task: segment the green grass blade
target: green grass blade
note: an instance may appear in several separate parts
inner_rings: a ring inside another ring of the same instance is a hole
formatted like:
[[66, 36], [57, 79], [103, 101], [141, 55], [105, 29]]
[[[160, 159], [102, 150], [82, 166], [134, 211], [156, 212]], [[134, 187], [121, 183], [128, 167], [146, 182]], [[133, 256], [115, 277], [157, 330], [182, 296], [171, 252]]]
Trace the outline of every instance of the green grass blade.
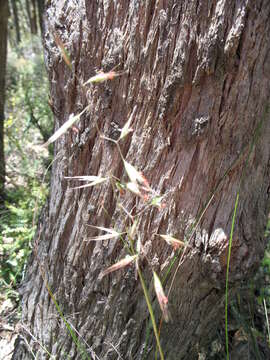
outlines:
[[231, 255], [232, 241], [235, 223], [236, 215], [238, 205], [239, 195], [239, 191], [237, 194], [235, 203], [233, 216], [231, 229], [229, 242], [228, 255], [227, 260], [226, 279], [225, 299], [225, 327], [226, 347], [226, 354], [227, 360], [229, 360], [229, 348], [228, 329], [228, 293], [229, 283], [228, 285], [229, 279], [229, 273], [230, 259]]
[[58, 312], [66, 327], [79, 351], [83, 356], [82, 358], [84, 359], [91, 360], [91, 359], [90, 355], [89, 357], [85, 350], [80, 343], [77, 338], [74, 332], [69, 324], [65, 318], [63, 313], [62, 312], [60, 307], [49, 286], [45, 280], [44, 278], [44, 282], [48, 292], [55, 305]]
[[[260, 120], [254, 132], [251, 143], [250, 142], [248, 154], [245, 162], [241, 176], [236, 198], [234, 209], [234, 211], [231, 228], [230, 234], [228, 254], [227, 261], [226, 280], [225, 297], [225, 330], [226, 352], [226, 356], [227, 360], [229, 360], [229, 349], [228, 328], [228, 297], [229, 283], [228, 285], [229, 277], [229, 269], [231, 252], [232, 244], [232, 240], [234, 229], [236, 216], [237, 206], [238, 208], [239, 195], [243, 179], [245, 178], [245, 175], [249, 159], [253, 149], [260, 135], [260, 133], [262, 126], [264, 118], [264, 115], [262, 119], [263, 120]], [[268, 109], [266, 109], [266, 114], [268, 111]]]
[[161, 360], [164, 360], [164, 357], [160, 342], [159, 336], [157, 328], [153, 310], [149, 296], [148, 291], [146, 287], [144, 279], [142, 274], [139, 268], [138, 267], [138, 272], [141, 284], [142, 284], [144, 294], [148, 308], [152, 324], [158, 348], [160, 354]]
[[270, 348], [270, 329], [268, 315], [266, 303], [265, 298], [263, 298], [264, 309], [265, 313], [267, 327], [268, 339], [268, 344]]

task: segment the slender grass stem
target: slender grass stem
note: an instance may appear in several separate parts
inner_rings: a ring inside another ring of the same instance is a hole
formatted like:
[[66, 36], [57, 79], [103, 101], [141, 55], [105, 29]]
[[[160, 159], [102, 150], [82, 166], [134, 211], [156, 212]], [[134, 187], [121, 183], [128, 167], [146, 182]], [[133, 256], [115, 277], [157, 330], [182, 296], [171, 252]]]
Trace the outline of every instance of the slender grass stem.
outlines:
[[90, 355], [89, 357], [79, 343], [77, 338], [69, 324], [66, 320], [53, 294], [47, 283], [45, 283], [47, 289], [56, 307], [59, 314], [64, 322], [66, 327], [72, 338], [77, 347], [84, 357], [82, 358], [86, 358], [85, 357], [90, 360], [91, 360]]
[[152, 323], [154, 332], [156, 339], [158, 349], [160, 354], [161, 360], [164, 360], [164, 357], [160, 342], [159, 336], [157, 328], [153, 310], [149, 296], [148, 291], [146, 287], [144, 279], [142, 274], [140, 268], [138, 268], [138, 272], [141, 284], [142, 284], [144, 294], [148, 308]]
[[[42, 348], [44, 352], [46, 352], [50, 359], [55, 359], [54, 355], [53, 357], [52, 355], [40, 341], [29, 331], [27, 327], [22, 324], [23, 325], [21, 325], [23, 329], [27, 332], [36, 343], [38, 343], [41, 348]], [[35, 359], [35, 356], [32, 352], [32, 354], [34, 357]], [[29, 347], [30, 349], [30, 346], [28, 343]]]
[[238, 205], [239, 195], [239, 191], [237, 194], [235, 203], [233, 216], [231, 229], [230, 234], [229, 244], [227, 261], [226, 278], [225, 302], [225, 327], [226, 347], [226, 354], [227, 360], [229, 360], [229, 348], [228, 329], [228, 301], [229, 281], [229, 275], [230, 259], [231, 255], [232, 241], [234, 230], [236, 215]]
[[228, 305], [229, 277], [230, 255], [231, 257], [232, 240], [236, 217], [236, 213], [238, 205], [240, 191], [243, 180], [245, 178], [248, 162], [253, 149], [259, 137], [264, 117], [259, 122], [256, 128], [252, 137], [252, 140], [248, 148], [248, 152], [247, 157], [245, 161], [240, 179], [239, 185], [236, 197], [232, 222], [230, 234], [228, 253], [227, 262], [226, 278], [225, 301], [225, 330], [226, 352], [226, 356], [227, 360], [229, 360], [229, 349], [228, 326]]
[[42, 278], [43, 276], [44, 283], [50, 296], [54, 303], [56, 307], [57, 311], [62, 319], [64, 323], [76, 346], [80, 352], [83, 356], [82, 359], [86, 359], [91, 360], [91, 357], [87, 355], [86, 351], [85, 350], [80, 343], [77, 338], [74, 332], [69, 324], [65, 318], [65, 317], [57, 301], [52, 292], [45, 278], [45, 273], [44, 275], [43, 270], [41, 270]]
[[266, 320], [267, 327], [268, 337], [268, 344], [270, 348], [270, 331], [269, 320], [267, 310], [265, 298], [263, 298], [264, 308]]

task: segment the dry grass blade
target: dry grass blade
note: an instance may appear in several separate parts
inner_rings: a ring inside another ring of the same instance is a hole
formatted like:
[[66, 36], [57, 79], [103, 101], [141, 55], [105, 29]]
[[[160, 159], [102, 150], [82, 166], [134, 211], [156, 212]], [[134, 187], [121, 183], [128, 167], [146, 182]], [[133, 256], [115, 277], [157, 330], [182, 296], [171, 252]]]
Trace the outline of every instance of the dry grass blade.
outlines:
[[134, 131], [132, 130], [134, 129], [130, 128], [130, 126], [133, 120], [135, 114], [136, 108], [136, 106], [135, 106], [131, 115], [128, 120], [124, 126], [121, 130], [121, 132], [120, 136], [118, 140], [120, 140], [124, 138], [126, 136], [131, 132]]
[[117, 205], [129, 218], [133, 221], [134, 218], [133, 217], [123, 205], [124, 204], [118, 203], [117, 204]]
[[98, 181], [98, 180], [94, 182], [87, 184], [86, 184], [72, 188], [71, 189], [73, 190], [85, 188], [94, 186], [99, 184], [105, 181], [107, 179], [100, 181]]
[[162, 238], [170, 245], [174, 247], [174, 249], [177, 249], [181, 247], [189, 246], [190, 247], [189, 245], [185, 244], [186, 243], [173, 237], [169, 235], [165, 235], [157, 234], [158, 235]]
[[105, 231], [107, 234], [102, 235], [90, 238], [84, 241], [99, 241], [108, 240], [114, 238], [116, 238], [126, 233], [120, 233], [112, 229], [108, 228], [100, 227], [96, 226], [88, 225], [89, 226], [102, 231]]
[[53, 34], [55, 42], [59, 48], [61, 52], [63, 58], [68, 67], [72, 70], [72, 66], [71, 63], [70, 58], [67, 51], [66, 50], [63, 43], [59, 37], [56, 33]]
[[96, 181], [94, 180], [98, 179], [102, 177], [91, 175], [84, 175], [80, 176], [66, 177], [64, 178], [68, 179], [72, 179], [82, 181]]
[[150, 189], [146, 189], [145, 187], [141, 187], [134, 183], [130, 182], [126, 184], [126, 189], [143, 199], [144, 201], [148, 201], [149, 199], [149, 193]]
[[110, 273], [123, 268], [135, 261], [135, 259], [139, 256], [137, 255], [132, 255], [134, 256], [127, 255], [126, 257], [108, 268], [102, 272], [102, 276], [104, 276]]
[[68, 120], [53, 134], [43, 146], [47, 146], [52, 143], [56, 140], [62, 135], [78, 120], [79, 120], [82, 115], [88, 110], [89, 106], [87, 106], [83, 111], [75, 116], [72, 113], [70, 116]]
[[133, 193], [138, 196], [143, 197], [143, 194], [141, 193], [139, 188], [137, 184], [130, 182], [126, 184], [126, 188]]
[[[42, 348], [44, 352], [46, 352], [50, 359], [55, 359], [55, 356], [53, 356], [41, 342], [29, 331], [27, 327], [22, 324], [21, 325], [21, 326], [30, 336], [35, 342], [36, 343]], [[34, 355], [28, 342], [26, 342], [30, 349], [32, 354], [34, 356], [34, 360], [36, 357]]]
[[123, 75], [126, 72], [117, 72], [111, 71], [107, 73], [101, 72], [90, 78], [84, 83], [84, 85], [96, 83], [106, 82], [104, 81], [112, 80], [116, 77]]
[[90, 350], [91, 355], [93, 360], [100, 360], [100, 359], [91, 347], [86, 341], [76, 328], [73, 326], [71, 322], [67, 320], [67, 322], [68, 322], [70, 326], [81, 340], [82, 340], [88, 350], [89, 352]]
[[65, 178], [70, 180], [87, 181], [90, 183], [86, 184], [77, 187], [71, 188], [74, 189], [79, 189], [94, 186], [101, 183], [102, 183], [109, 179], [108, 178], [104, 178], [99, 176], [76, 176], [72, 177], [65, 177]]
[[169, 320], [168, 302], [168, 298], [166, 297], [160, 280], [156, 273], [153, 270], [154, 280], [154, 286], [158, 301], [163, 315], [165, 321], [168, 322]]
[[116, 346], [113, 345], [113, 343], [104, 341], [104, 343], [110, 346], [114, 349], [118, 356], [118, 360], [119, 359], [125, 360], [123, 358], [117, 349]]
[[136, 170], [136, 168], [125, 160], [123, 160], [125, 169], [129, 178], [132, 183], [137, 185], [137, 184], [145, 186], [145, 189], [143, 190], [147, 190], [150, 191], [151, 189], [147, 180], [140, 172]]

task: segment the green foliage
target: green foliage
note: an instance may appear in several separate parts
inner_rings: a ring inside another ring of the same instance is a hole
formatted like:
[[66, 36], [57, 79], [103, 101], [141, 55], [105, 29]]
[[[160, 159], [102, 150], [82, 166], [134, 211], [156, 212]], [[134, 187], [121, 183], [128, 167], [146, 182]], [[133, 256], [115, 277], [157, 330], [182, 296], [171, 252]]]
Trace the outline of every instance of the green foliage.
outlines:
[[[263, 301], [264, 298], [266, 301], [267, 306], [270, 310], [270, 250], [268, 245], [268, 250], [266, 250], [264, 258], [260, 268], [256, 276], [257, 284], [257, 293], [259, 293], [258, 300], [261, 305]], [[259, 285], [259, 290], [258, 288]]]
[[6, 112], [5, 131], [6, 183], [6, 200], [5, 207], [1, 213], [0, 256], [0, 286], [6, 296], [18, 298], [16, 290], [22, 278], [27, 258], [31, 251], [31, 243], [35, 232], [37, 215], [37, 209], [40, 209], [45, 200], [47, 190], [43, 177], [49, 153], [40, 146], [50, 137], [53, 124], [51, 111], [48, 104], [48, 83], [43, 62], [41, 43], [39, 38], [23, 41], [16, 49], [9, 49], [7, 75]]
[[40, 40], [36, 39], [33, 41], [28, 41], [21, 45], [20, 50], [16, 50], [9, 49], [8, 59], [7, 76], [6, 112], [5, 131], [5, 152], [7, 168], [7, 182], [14, 182], [14, 177], [16, 177], [16, 183], [23, 184], [26, 178], [34, 178], [42, 175], [44, 166], [44, 161], [48, 156], [48, 152], [40, 146], [49, 138], [52, 131], [53, 124], [51, 111], [48, 102], [48, 82], [44, 65]]
[[31, 244], [35, 231], [36, 226], [33, 223], [34, 216], [37, 209], [44, 202], [46, 195], [46, 188], [35, 181], [28, 184], [28, 189], [23, 186], [16, 189], [9, 190], [7, 194], [6, 208], [1, 215], [2, 219], [0, 241], [0, 285], [8, 297], [11, 296], [17, 298], [17, 294], [15, 290], [22, 278], [25, 264], [28, 256], [31, 250]]

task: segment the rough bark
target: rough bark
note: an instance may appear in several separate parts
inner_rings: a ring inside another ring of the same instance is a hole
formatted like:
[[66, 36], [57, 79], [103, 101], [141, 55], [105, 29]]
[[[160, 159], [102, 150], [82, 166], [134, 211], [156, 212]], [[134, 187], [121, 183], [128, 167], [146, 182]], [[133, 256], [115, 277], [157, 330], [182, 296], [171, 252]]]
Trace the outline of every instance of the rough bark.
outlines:
[[4, 202], [4, 198], [5, 192], [4, 188], [5, 186], [5, 167], [4, 144], [4, 120], [5, 116], [4, 112], [5, 104], [5, 82], [6, 72], [7, 50], [7, 40], [8, 32], [7, 34], [8, 16], [9, 13], [8, 8], [8, 0], [0, 0], [0, 11], [1, 15], [0, 20], [0, 207], [2, 207]]
[[[77, 113], [90, 103], [92, 108], [79, 122], [79, 135], [70, 133], [57, 140], [55, 147], [55, 160], [52, 171], [50, 197], [39, 226], [35, 248], [37, 253], [30, 259], [23, 289], [23, 321], [32, 333], [56, 358], [81, 358], [56, 310], [42, 279], [41, 267], [65, 315], [101, 359], [118, 359], [116, 349], [124, 359], [143, 359], [154, 359], [155, 343], [152, 333], [145, 347], [149, 316], [140, 284], [135, 278], [133, 266], [100, 279], [100, 272], [124, 256], [125, 250], [118, 240], [94, 243], [84, 241], [95, 234], [88, 224], [125, 229], [127, 221], [116, 205], [117, 200], [109, 184], [77, 191], [71, 190], [64, 176], [89, 175], [105, 175], [109, 171], [119, 178], [125, 179], [122, 163], [116, 147], [100, 138], [95, 127], [95, 121], [106, 136], [113, 136], [115, 123], [121, 128], [136, 105], [133, 133], [121, 146], [126, 159], [143, 172], [156, 192], [167, 193], [165, 209], [152, 208], [139, 219], [139, 231], [148, 261], [141, 261], [141, 267], [154, 300], [150, 264], [160, 275], [166, 272], [174, 252], [156, 233], [173, 234], [180, 239], [187, 238], [192, 224], [203, 214], [176, 277], [169, 299], [172, 321], [162, 326], [161, 341], [166, 359], [197, 359], [199, 349], [212, 339], [219, 320], [223, 317], [228, 243], [235, 201], [241, 178], [240, 195], [233, 238], [230, 271], [230, 287], [233, 292], [239, 282], [252, 276], [262, 258], [266, 244], [264, 229], [269, 208], [270, 138], [270, 117], [268, 112], [270, 89], [270, 4], [268, 0], [251, 2], [245, 0], [195, 1], [80, 1], [52, 1], [46, 13], [45, 43], [46, 59], [51, 85], [51, 96], [54, 101], [57, 129], [73, 113]], [[115, 67], [128, 73], [112, 81], [83, 91], [80, 81], [84, 82], [99, 69], [110, 70]], [[71, 74], [53, 40], [52, 30], [60, 36], [70, 55], [76, 76]], [[127, 194], [120, 200], [129, 212], [135, 204], [139, 210], [144, 203]], [[256, 140], [247, 163], [248, 153], [256, 132]], [[175, 265], [167, 281], [170, 285], [175, 269]], [[160, 311], [155, 302], [155, 316], [160, 317]]]

